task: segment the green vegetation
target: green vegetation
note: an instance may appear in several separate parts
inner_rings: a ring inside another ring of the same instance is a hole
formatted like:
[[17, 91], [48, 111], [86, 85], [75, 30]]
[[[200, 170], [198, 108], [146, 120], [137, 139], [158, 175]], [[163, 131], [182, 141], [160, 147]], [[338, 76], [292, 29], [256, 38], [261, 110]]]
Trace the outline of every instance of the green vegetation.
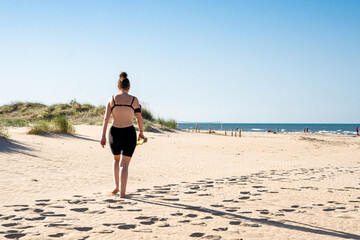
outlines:
[[64, 115], [68, 118], [71, 123], [76, 124], [82, 124], [101, 125], [105, 111], [105, 106], [96, 107], [92, 105], [88, 104], [81, 104], [73, 100], [68, 104], [56, 104], [49, 106], [42, 104], [38, 103], [34, 103], [18, 102], [7, 105], [0, 106], [0, 122], [5, 126], [12, 126], [16, 127], [23, 126], [27, 126], [31, 123], [34, 123], [43, 120], [49, 121], [54, 119], [57, 115]]
[[158, 118], [157, 121], [157, 123], [159, 123], [162, 129], [176, 129], [177, 127], [177, 123], [176, 121], [171, 119], [172, 120], [165, 120], [161, 118]]
[[0, 119], [0, 124], [2, 124], [4, 126], [22, 127], [28, 126], [28, 121], [24, 120], [25, 119], [15, 118], [12, 119], [10, 118], [6, 119]]
[[65, 115], [57, 115], [52, 121], [48, 121], [44, 120], [38, 121], [31, 125], [30, 129], [28, 133], [31, 134], [54, 133], [66, 133], [73, 134], [75, 133], [75, 129], [73, 127], [68, 121]]
[[6, 130], [3, 126], [0, 125], [0, 138], [3, 138], [8, 139], [9, 137], [9, 136]]
[[154, 128], [153, 127], [150, 121], [146, 120], [147, 119], [144, 119], [143, 128], [144, 126], [144, 131], [150, 132], [153, 131]]
[[[52, 132], [57, 133], [63, 133], [63, 132], [72, 134], [75, 132], [72, 125], [84, 124], [93, 125], [102, 125], [103, 119], [105, 113], [106, 107], [102, 106], [97, 107], [90, 104], [80, 104], [75, 100], [73, 100], [69, 103], [61, 104], [56, 104], [49, 106], [40, 103], [28, 102], [16, 102], [11, 104], [0, 106], [0, 126], [13, 127], [30, 127], [30, 134], [48, 133]], [[153, 131], [156, 129], [169, 130], [177, 128], [177, 122], [174, 120], [165, 120], [161, 118], [156, 119], [150, 110], [146, 108], [142, 108], [142, 114], [144, 121], [144, 131]], [[5, 136], [6, 131], [2, 127], [1, 134]], [[136, 123], [136, 119], [134, 117], [134, 123]]]
[[154, 120], [153, 114], [150, 112], [151, 111], [145, 108], [142, 108], [142, 115], [143, 119], [151, 121], [155, 121]]
[[36, 122], [34, 124], [30, 126], [30, 131], [29, 129], [28, 134], [36, 134], [49, 133], [50, 131], [50, 127], [49, 122], [48, 122], [44, 120]]
[[75, 130], [72, 125], [68, 122], [67, 118], [63, 115], [59, 115], [55, 117], [53, 121], [54, 125], [54, 131], [58, 133], [65, 133], [74, 134], [75, 132]]

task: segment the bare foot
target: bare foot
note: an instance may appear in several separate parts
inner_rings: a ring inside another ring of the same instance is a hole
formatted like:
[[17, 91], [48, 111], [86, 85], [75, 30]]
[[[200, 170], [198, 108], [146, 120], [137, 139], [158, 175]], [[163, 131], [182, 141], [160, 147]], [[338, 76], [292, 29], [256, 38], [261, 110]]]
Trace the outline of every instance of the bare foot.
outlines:
[[118, 190], [120, 189], [116, 188], [110, 193], [115, 194], [116, 194], [120, 191]]
[[131, 198], [131, 195], [126, 195], [128, 194], [121, 195], [120, 193], [120, 198]]

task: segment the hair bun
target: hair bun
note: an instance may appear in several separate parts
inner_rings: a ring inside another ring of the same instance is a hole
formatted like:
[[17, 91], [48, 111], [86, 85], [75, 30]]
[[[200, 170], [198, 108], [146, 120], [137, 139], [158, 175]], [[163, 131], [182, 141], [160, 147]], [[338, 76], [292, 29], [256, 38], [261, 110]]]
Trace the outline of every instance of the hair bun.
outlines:
[[125, 79], [126, 79], [128, 75], [127, 74], [126, 72], [121, 72], [120, 74], [120, 78]]

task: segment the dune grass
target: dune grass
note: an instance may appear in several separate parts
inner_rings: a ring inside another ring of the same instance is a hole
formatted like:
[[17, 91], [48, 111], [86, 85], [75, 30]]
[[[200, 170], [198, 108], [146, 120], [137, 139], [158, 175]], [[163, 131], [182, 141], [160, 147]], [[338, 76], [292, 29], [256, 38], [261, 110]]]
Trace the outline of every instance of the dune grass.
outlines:
[[55, 117], [53, 121], [54, 125], [53, 131], [59, 133], [66, 133], [73, 134], [75, 133], [75, 129], [74, 128], [69, 122], [66, 117], [67, 116], [61, 115], [59, 115]]
[[143, 107], [142, 110], [142, 115], [143, 119], [150, 121], [154, 121], [154, 117], [152, 113], [149, 109]]
[[0, 125], [0, 138], [3, 138], [8, 139], [9, 137], [9, 135], [7, 131], [4, 127]]
[[168, 120], [165, 120], [161, 118], [158, 118], [157, 121], [158, 125], [159, 123], [161, 127], [165, 129], [177, 129], [177, 123], [176, 121], [172, 119]]
[[18, 118], [4, 118], [6, 119], [1, 118], [0, 120], [0, 124], [4, 125], [2, 126], [11, 127], [24, 127], [28, 126], [29, 122], [24, 119]]
[[38, 134], [49, 133], [51, 128], [49, 122], [42, 120], [43, 121], [38, 121], [34, 123], [34, 124], [30, 126], [30, 131], [29, 129], [28, 134]]
[[29, 129], [28, 134], [33, 134], [54, 133], [64, 133], [75, 134], [75, 130], [73, 126], [72, 126], [64, 115], [58, 115], [51, 121], [42, 120], [40, 121], [35, 122], [34, 124], [30, 126], [30, 131]]
[[[64, 132], [72, 134], [74, 133], [74, 129], [71, 125], [85, 124], [88, 125], [102, 125], [106, 107], [104, 106], [96, 106], [89, 104], [82, 104], [73, 99], [70, 103], [55, 104], [48, 106], [40, 103], [32, 102], [16, 102], [11, 104], [0, 106], [0, 125], [8, 127], [30, 127], [30, 133], [34, 134], [54, 132]], [[142, 114], [144, 121], [144, 131], [152, 131], [159, 128], [165, 130], [169, 130], [178, 128], [175, 120], [165, 120], [161, 118], [155, 119], [154, 115], [148, 108], [142, 107]], [[134, 124], [136, 124], [136, 120], [134, 117]]]

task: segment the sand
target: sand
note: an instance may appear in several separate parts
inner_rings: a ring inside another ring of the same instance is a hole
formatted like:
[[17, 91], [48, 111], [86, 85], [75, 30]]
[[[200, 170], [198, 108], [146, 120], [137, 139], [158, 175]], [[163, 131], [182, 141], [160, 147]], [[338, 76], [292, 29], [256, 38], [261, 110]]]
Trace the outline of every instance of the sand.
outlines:
[[131, 198], [123, 199], [105, 193], [113, 188], [112, 169], [112, 156], [108, 145], [103, 149], [99, 142], [101, 126], [76, 126], [76, 135], [54, 135], [38, 136], [26, 134], [26, 128], [10, 128], [11, 141], [0, 140], [0, 239], [12, 238], [29, 239], [249, 239], [360, 239], [360, 137], [332, 135], [253, 133], [246, 133], [240, 138], [179, 131], [158, 133], [146, 133], [149, 141], [137, 148], [130, 165], [127, 192]]

